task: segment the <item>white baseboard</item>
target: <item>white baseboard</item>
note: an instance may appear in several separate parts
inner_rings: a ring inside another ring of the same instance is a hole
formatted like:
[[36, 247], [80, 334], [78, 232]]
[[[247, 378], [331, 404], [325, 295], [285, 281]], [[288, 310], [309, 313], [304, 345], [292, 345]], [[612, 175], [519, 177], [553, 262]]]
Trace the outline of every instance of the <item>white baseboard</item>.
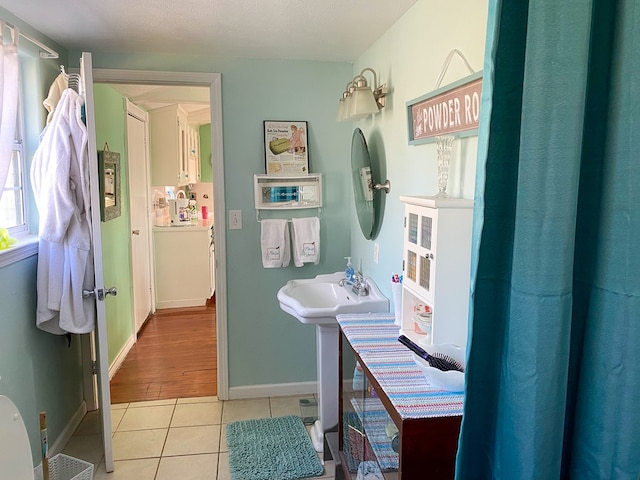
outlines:
[[311, 382], [286, 383], [278, 384], [270, 384], [230, 387], [229, 388], [229, 399], [242, 399], [266, 397], [273, 397], [314, 394], [317, 393], [317, 382]]
[[[68, 442], [84, 417], [87, 412], [87, 407], [85, 401], [82, 401], [79, 407], [56, 440], [51, 444], [49, 445], [48, 452], [48, 458], [51, 458], [61, 452]], [[34, 469], [34, 479], [43, 478], [42, 471], [42, 461]]]
[[53, 443], [49, 445], [49, 457], [50, 457], [61, 452], [71, 438], [73, 434], [86, 414], [87, 412], [87, 408], [86, 404], [83, 400], [80, 405], [60, 434]]
[[178, 300], [174, 300], [158, 301], [156, 298], [156, 309], [179, 308], [202, 306], [206, 305], [207, 298], [196, 298], [194, 299]]
[[109, 380], [112, 380], [124, 361], [127, 355], [135, 343], [135, 335], [131, 335], [112, 363], [109, 367]]

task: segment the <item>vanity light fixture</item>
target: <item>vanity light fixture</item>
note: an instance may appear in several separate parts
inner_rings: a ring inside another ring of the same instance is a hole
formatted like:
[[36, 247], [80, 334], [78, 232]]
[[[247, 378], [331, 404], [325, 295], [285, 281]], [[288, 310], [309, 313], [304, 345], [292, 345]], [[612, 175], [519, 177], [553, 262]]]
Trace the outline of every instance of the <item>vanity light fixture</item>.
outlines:
[[[337, 121], [357, 120], [376, 113], [385, 106], [385, 97], [387, 93], [387, 88], [386, 84], [378, 85], [376, 72], [371, 68], [366, 67], [361, 73], [352, 79], [347, 85], [339, 102]], [[364, 75], [367, 71], [372, 73], [373, 79], [372, 89], [369, 85]]]
[[340, 97], [339, 103], [337, 117], [338, 122], [346, 121], [349, 108], [349, 104], [351, 99], [351, 94], [355, 88], [351, 80], [346, 86], [341, 98]]

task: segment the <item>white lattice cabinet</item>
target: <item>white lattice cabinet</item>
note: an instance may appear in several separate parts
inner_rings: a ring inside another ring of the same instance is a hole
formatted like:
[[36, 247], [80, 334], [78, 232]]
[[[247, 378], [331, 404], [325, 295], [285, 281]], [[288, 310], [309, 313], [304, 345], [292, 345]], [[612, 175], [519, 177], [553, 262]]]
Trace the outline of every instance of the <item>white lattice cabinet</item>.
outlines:
[[414, 326], [414, 320], [416, 305], [428, 305], [432, 312], [432, 331], [430, 339], [433, 344], [451, 343], [464, 347], [467, 339], [467, 322], [468, 318], [472, 215], [473, 201], [467, 199], [401, 196], [400, 199], [405, 205], [403, 256], [402, 332], [418, 343], [429, 342], [428, 337], [420, 333]]

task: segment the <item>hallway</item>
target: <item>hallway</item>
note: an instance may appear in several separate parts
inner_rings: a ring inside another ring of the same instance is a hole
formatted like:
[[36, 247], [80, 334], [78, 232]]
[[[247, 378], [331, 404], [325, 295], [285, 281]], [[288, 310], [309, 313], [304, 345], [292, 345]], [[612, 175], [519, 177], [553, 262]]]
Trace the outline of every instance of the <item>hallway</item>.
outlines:
[[110, 382], [111, 404], [190, 397], [217, 396], [217, 361], [215, 311], [215, 300], [210, 300], [206, 306], [174, 309], [157, 310], [142, 329], [137, 343], [133, 346], [117, 373]]

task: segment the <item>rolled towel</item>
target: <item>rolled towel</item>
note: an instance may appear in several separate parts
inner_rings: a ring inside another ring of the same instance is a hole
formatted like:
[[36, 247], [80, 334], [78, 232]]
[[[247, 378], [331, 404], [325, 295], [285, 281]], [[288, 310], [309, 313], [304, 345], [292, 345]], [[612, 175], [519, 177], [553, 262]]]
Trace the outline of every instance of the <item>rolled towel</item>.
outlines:
[[262, 262], [264, 268], [273, 268], [286, 267], [289, 265], [291, 256], [290, 251], [290, 245], [288, 223], [287, 219], [266, 219], [261, 221], [261, 244]]
[[313, 263], [317, 265], [320, 259], [320, 222], [318, 217], [310, 217], [306, 218], [292, 218], [292, 228], [291, 233], [294, 265], [299, 268], [305, 263]]

